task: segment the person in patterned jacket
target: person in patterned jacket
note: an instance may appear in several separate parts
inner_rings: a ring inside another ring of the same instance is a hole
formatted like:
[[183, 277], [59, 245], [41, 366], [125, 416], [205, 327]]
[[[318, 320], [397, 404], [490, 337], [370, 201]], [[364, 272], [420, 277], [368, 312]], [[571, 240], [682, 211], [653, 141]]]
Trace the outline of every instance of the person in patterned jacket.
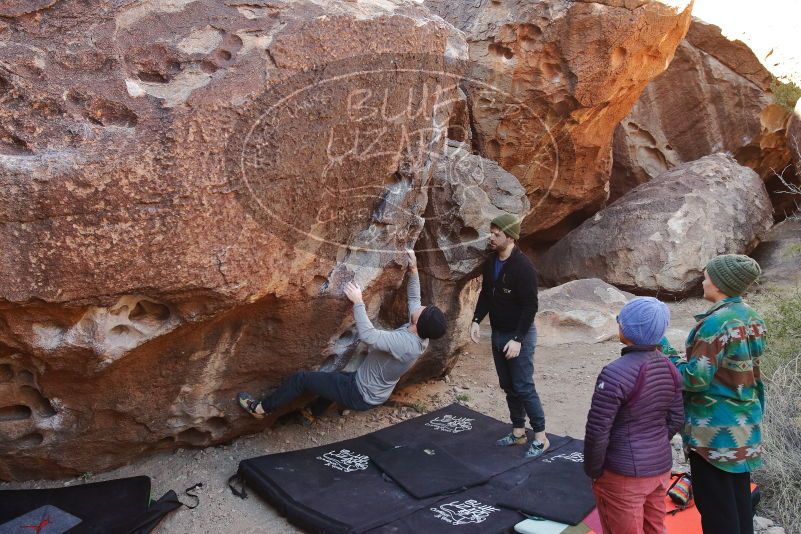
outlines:
[[686, 343], [686, 358], [682, 358], [663, 338], [662, 348], [677, 368], [682, 378], [684, 394], [685, 423], [682, 436], [689, 457], [696, 505], [701, 515], [704, 534], [753, 534], [750, 473], [762, 464], [761, 423], [765, 405], [764, 388], [760, 375], [760, 360], [765, 348], [766, 327], [763, 318], [742, 300], [741, 296], [762, 272], [756, 261], [743, 255], [724, 255], [713, 258], [705, 267], [703, 287], [704, 298], [714, 303], [708, 311], [695, 317], [697, 323], [688, 336]]

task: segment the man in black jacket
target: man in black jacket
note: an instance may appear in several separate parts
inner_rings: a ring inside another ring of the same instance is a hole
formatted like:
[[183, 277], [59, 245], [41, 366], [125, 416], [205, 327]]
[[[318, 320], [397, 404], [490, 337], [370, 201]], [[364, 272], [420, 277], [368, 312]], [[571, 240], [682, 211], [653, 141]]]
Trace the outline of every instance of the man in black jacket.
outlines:
[[492, 219], [489, 247], [494, 252], [484, 265], [482, 273], [482, 287], [475, 310], [470, 335], [473, 342], [478, 343], [480, 334], [479, 323], [489, 312], [492, 331], [491, 343], [494, 361], [500, 384], [506, 395], [513, 431], [496, 442], [500, 446], [523, 445], [527, 443], [525, 421], [527, 415], [534, 431], [534, 437], [526, 451], [525, 457], [536, 457], [545, 452], [550, 444], [546, 436], [544, 412], [533, 381], [533, 358], [536, 342], [536, 331], [534, 320], [538, 305], [537, 290], [537, 273], [532, 263], [515, 244], [520, 232], [520, 222], [508, 213]]

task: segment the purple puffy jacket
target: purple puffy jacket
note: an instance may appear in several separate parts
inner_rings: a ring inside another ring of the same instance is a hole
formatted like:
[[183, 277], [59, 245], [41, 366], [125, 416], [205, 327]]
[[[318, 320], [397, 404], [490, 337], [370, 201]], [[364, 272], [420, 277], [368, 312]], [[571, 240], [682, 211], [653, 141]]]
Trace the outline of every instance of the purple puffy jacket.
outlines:
[[654, 346], [641, 346], [636, 345], [623, 348], [621, 357], [604, 367], [598, 378], [587, 421], [585, 433], [584, 469], [588, 476], [595, 479], [606, 469], [625, 476], [638, 477], [654, 476], [670, 471], [672, 464], [671, 437], [680, 429], [684, 422], [681, 381], [675, 366]]

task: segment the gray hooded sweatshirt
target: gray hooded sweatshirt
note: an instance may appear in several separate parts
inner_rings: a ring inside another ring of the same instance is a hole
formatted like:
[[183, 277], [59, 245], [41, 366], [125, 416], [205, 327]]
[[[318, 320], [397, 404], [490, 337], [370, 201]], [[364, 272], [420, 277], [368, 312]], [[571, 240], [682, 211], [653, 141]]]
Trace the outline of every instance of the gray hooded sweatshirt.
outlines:
[[[355, 304], [353, 310], [359, 336], [369, 347], [367, 356], [356, 372], [356, 385], [362, 397], [368, 404], [377, 405], [383, 404], [389, 397], [400, 378], [417, 360], [427, 347], [428, 342], [408, 330], [409, 322], [394, 330], [389, 331], [376, 329], [368, 318], [364, 304]], [[419, 275], [410, 272], [407, 288], [408, 314], [411, 321], [411, 315], [421, 304]]]

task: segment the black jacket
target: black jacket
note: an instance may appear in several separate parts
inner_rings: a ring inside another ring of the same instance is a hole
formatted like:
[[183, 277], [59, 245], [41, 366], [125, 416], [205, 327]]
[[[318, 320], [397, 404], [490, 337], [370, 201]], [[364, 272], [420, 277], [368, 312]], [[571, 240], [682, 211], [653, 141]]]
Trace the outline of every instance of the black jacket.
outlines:
[[531, 261], [516, 245], [501, 269], [497, 282], [494, 282], [494, 264], [497, 254], [493, 254], [484, 264], [482, 271], [482, 287], [474, 314], [474, 321], [479, 322], [489, 313], [492, 330], [515, 333], [515, 340], [521, 341], [531, 327], [538, 308], [537, 285], [537, 273]]

